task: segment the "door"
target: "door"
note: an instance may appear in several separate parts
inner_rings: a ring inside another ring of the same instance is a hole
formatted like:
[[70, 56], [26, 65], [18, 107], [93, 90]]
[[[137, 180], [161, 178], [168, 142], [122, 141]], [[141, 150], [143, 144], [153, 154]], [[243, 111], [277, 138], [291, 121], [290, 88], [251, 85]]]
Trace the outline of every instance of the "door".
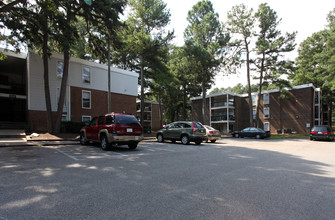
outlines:
[[96, 130], [97, 126], [98, 117], [94, 117], [90, 122], [88, 126], [86, 128], [86, 135], [87, 139], [92, 140], [94, 140], [94, 131]]

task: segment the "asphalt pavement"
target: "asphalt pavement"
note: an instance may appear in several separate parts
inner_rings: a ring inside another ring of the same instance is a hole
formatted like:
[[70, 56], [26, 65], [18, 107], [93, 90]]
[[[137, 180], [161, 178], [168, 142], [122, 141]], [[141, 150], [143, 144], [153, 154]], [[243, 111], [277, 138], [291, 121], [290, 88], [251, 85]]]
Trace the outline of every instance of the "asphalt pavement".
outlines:
[[102, 151], [96, 143], [85, 146], [68, 144], [6, 147], [0, 148], [0, 219], [156, 219], [314, 219], [335, 219], [335, 142], [319, 142], [300, 139], [292, 140], [266, 140], [225, 138], [214, 144], [210, 143], [183, 145], [179, 143], [158, 143], [154, 141], [142, 141], [136, 150], [130, 150], [126, 147], [121, 147], [108, 151]]

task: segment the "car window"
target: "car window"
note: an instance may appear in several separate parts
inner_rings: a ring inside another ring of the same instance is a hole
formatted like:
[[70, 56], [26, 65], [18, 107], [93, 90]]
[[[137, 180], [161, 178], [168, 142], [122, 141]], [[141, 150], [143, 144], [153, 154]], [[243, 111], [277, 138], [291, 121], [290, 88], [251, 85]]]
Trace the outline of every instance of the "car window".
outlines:
[[94, 117], [96, 118], [93, 118], [89, 124], [89, 126], [96, 126], [96, 123], [98, 119], [98, 117]]
[[192, 122], [195, 128], [203, 128], [203, 127], [200, 123], [196, 122]]
[[99, 116], [98, 121], [98, 126], [100, 126], [104, 124], [104, 116]]
[[215, 130], [213, 127], [205, 125], [204, 127], [205, 127], [209, 130]]
[[191, 128], [191, 125], [184, 123], [179, 123], [178, 125], [182, 128]]
[[139, 123], [135, 117], [136, 116], [130, 115], [115, 115], [115, 122], [116, 124], [125, 125], [139, 125]]
[[319, 132], [329, 132], [330, 130], [331, 129], [325, 126], [315, 126], [317, 127], [313, 127], [312, 131]]
[[106, 118], [106, 125], [110, 125], [113, 124], [113, 117], [111, 115], [107, 115]]
[[256, 128], [250, 128], [250, 132], [257, 132], [260, 131]]
[[173, 124], [172, 128], [181, 128], [180, 124], [178, 123], [174, 123], [176, 124]]
[[250, 128], [246, 128], [241, 131], [245, 132], [249, 132], [250, 130]]

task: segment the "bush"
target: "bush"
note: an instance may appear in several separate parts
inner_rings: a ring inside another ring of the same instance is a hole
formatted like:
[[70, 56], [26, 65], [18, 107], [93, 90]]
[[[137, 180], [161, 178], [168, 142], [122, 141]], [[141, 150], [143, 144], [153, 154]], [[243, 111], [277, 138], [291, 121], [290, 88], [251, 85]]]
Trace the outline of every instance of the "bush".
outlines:
[[69, 121], [63, 121], [61, 125], [61, 131], [65, 133], [79, 133], [82, 127], [86, 125], [85, 124], [86, 122]]

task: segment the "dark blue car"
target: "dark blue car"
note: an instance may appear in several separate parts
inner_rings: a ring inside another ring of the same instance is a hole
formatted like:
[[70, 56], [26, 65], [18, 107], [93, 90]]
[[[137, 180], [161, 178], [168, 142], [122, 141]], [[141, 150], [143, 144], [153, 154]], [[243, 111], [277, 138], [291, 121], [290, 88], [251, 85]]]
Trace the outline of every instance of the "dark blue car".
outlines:
[[240, 131], [236, 131], [232, 132], [232, 136], [236, 138], [250, 137], [254, 137], [258, 139], [261, 139], [266, 138], [271, 136], [270, 131], [265, 131], [259, 128], [252, 127], [248, 127]]

